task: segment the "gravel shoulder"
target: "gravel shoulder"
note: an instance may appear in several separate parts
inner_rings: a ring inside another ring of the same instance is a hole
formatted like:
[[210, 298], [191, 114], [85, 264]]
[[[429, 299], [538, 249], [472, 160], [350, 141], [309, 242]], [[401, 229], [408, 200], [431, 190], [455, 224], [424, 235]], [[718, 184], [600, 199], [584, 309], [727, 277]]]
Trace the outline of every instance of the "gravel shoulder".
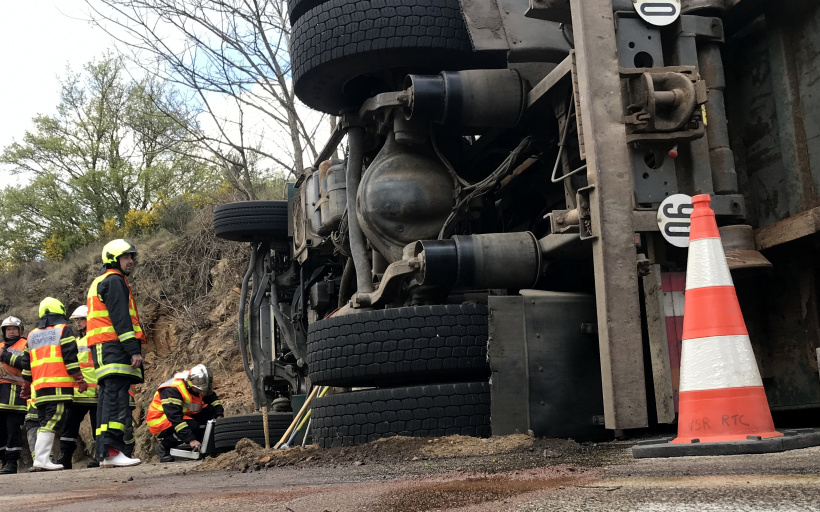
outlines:
[[246, 442], [236, 451], [200, 463], [145, 464], [131, 468], [105, 469], [80, 469], [50, 473], [24, 473], [3, 477], [2, 509], [25, 511], [55, 510], [78, 511], [98, 510], [197, 511], [366, 512], [448, 510], [458, 511], [623, 510], [816, 510], [820, 492], [820, 448], [762, 455], [642, 460], [632, 460], [629, 441], [582, 445], [567, 440], [541, 440], [519, 435], [484, 440], [456, 437], [436, 440], [401, 438], [383, 440], [360, 447], [322, 450], [311, 447], [272, 452]]

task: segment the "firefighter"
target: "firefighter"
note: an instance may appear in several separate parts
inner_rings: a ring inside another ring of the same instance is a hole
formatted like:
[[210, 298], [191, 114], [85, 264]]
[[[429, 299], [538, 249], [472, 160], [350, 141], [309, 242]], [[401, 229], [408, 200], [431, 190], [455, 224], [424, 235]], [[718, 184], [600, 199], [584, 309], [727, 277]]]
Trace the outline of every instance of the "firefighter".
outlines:
[[127, 277], [134, 268], [137, 252], [135, 246], [126, 240], [118, 239], [105, 244], [102, 250], [103, 273], [92, 282], [88, 292], [87, 343], [91, 351], [97, 378], [97, 405], [96, 456], [102, 467], [115, 467], [136, 465], [141, 463], [140, 459], [129, 457], [126, 439], [131, 439], [132, 419], [129, 404], [129, 389], [131, 384], [143, 382], [141, 345], [146, 339], [140, 323], [136, 305]]
[[[56, 462], [63, 465], [65, 469], [72, 469], [72, 457], [79, 440], [79, 428], [84, 418], [88, 414], [92, 430], [92, 437], [94, 437], [97, 426], [97, 399], [96, 394], [97, 380], [93, 362], [87, 343], [86, 329], [87, 305], [81, 305], [75, 309], [69, 320], [75, 320], [79, 337], [77, 340], [79, 364], [84, 378], [89, 388], [83, 393], [75, 385], [73, 400], [66, 414], [66, 423], [60, 439], [60, 453]], [[99, 467], [99, 462], [94, 456], [86, 467]]]
[[40, 427], [37, 433], [34, 462], [31, 471], [47, 471], [64, 469], [62, 465], [51, 463], [50, 458], [56, 433], [64, 424], [66, 411], [71, 404], [76, 383], [80, 391], [85, 391], [87, 387], [77, 358], [78, 352], [75, 336], [65, 317], [65, 307], [57, 298], [47, 297], [41, 301], [39, 308], [40, 324], [28, 334], [27, 348], [21, 357], [23, 369], [23, 378], [31, 379], [36, 398], [35, 403], [37, 407]]
[[187, 371], [175, 374], [173, 378], [160, 385], [154, 395], [146, 416], [146, 423], [151, 433], [158, 437], [160, 442], [155, 450], [161, 462], [173, 462], [174, 458], [170, 454], [170, 449], [183, 443], [188, 443], [193, 450], [200, 450], [206, 424], [208, 420], [224, 417], [224, 411], [220, 401], [213, 389], [213, 376], [205, 365], [199, 364]]
[[21, 357], [25, 351], [27, 340], [22, 337], [23, 329], [23, 323], [18, 317], [10, 316], [0, 323], [2, 334], [2, 344], [0, 344], [0, 405], [0, 443], [4, 443], [0, 450], [0, 456], [2, 460], [2, 466], [0, 474], [16, 474], [22, 449], [21, 428], [25, 420], [26, 408], [26, 400], [20, 397], [20, 392], [29, 384], [22, 378], [22, 368]]

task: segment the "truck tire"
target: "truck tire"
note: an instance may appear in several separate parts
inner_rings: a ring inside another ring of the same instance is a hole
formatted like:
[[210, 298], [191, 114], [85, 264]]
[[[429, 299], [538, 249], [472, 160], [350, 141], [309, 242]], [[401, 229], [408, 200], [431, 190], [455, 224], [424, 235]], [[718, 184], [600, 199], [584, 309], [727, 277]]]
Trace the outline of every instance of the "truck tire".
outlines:
[[[214, 439], [214, 446], [216, 450], [221, 452], [233, 450], [240, 439], [247, 438], [264, 447], [264, 440], [263, 419], [261, 413], [227, 417], [218, 419], [215, 426]], [[273, 412], [268, 414], [269, 424], [269, 439], [271, 445], [275, 444], [285, 432], [293, 420], [293, 412]]]
[[292, 25], [307, 12], [317, 6], [327, 1], [328, 0], [288, 0], [287, 4], [289, 20]]
[[397, 436], [424, 437], [440, 437], [450, 435], [460, 435], [482, 437], [490, 437], [490, 391], [488, 382], [471, 382], [354, 391], [315, 399], [312, 415], [313, 421], [311, 432], [315, 441], [323, 448], [338, 446], [355, 446], [386, 437]]
[[320, 320], [310, 325], [308, 331], [309, 376], [314, 384], [341, 386], [368, 386], [460, 382], [489, 378], [490, 370], [487, 360], [488, 326], [488, 313], [486, 305], [472, 304], [455, 305], [420, 306], [378, 310]]
[[288, 235], [288, 212], [287, 201], [247, 201], [227, 204], [215, 207], [213, 223], [215, 235], [220, 238], [238, 242], [249, 242], [261, 240], [277, 240], [286, 239]]
[[[308, 11], [293, 24], [291, 54], [295, 93], [301, 101], [313, 109], [336, 115], [347, 108], [356, 107], [373, 94], [396, 89], [407, 73], [438, 73], [442, 71], [506, 66], [505, 52], [474, 52], [462, 16], [458, 0], [329, 0]], [[397, 75], [391, 77], [390, 70], [397, 70]]]

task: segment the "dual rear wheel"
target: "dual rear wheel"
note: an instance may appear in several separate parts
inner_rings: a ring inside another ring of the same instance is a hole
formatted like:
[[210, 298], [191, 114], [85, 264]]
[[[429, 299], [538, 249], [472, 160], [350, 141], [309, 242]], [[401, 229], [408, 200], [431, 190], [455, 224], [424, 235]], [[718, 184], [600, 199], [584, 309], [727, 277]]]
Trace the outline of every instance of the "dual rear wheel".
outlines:
[[317, 321], [308, 328], [309, 374], [314, 384], [348, 388], [379, 386], [375, 389], [355, 390], [317, 398], [314, 403], [312, 431], [315, 439], [321, 447], [357, 445], [387, 436], [437, 437], [455, 434], [484, 437], [490, 436], [490, 394], [488, 380], [490, 370], [487, 362], [488, 318], [486, 306], [475, 304], [407, 307], [364, 312]]

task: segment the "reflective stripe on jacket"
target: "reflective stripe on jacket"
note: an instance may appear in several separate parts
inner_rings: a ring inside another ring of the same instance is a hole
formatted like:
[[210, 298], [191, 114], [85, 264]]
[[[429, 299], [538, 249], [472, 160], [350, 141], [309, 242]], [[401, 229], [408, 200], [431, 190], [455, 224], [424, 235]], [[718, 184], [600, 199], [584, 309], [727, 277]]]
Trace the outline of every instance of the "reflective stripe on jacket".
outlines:
[[[89, 289], [87, 296], [87, 346], [92, 347], [101, 343], [116, 341], [123, 341], [135, 338], [145, 344], [146, 338], [142, 329], [132, 291], [124, 274], [114, 269], [109, 269], [94, 280]], [[127, 286], [129, 295], [128, 300], [128, 306], [131, 319], [131, 329], [118, 335], [113, 324], [106, 306], [99, 294], [98, 288], [102, 281], [113, 275], [117, 275], [121, 277]]]
[[[98, 382], [106, 377], [114, 375], [122, 377], [127, 377], [141, 382], [143, 378], [142, 368], [132, 368], [129, 357], [128, 360], [121, 357], [128, 357], [125, 352], [120, 350], [118, 354], [113, 354], [119, 346], [112, 343], [100, 343], [91, 348], [95, 369], [96, 377]], [[108, 349], [109, 355], [105, 356]], [[118, 361], [116, 356], [121, 356]]]
[[77, 339], [78, 355], [79, 365], [85, 381], [88, 385], [88, 389], [84, 392], [79, 391], [79, 385], [75, 383], [74, 388], [74, 402], [79, 403], [97, 403], [97, 397], [96, 393], [97, 383], [97, 377], [92, 358], [90, 349], [87, 344], [87, 336]]
[[0, 359], [5, 362], [0, 365], [0, 411], [24, 412], [26, 408], [24, 399], [20, 398], [20, 391], [27, 381], [22, 377], [23, 369], [22, 360], [26, 350], [26, 338], [19, 337], [12, 343], [7, 338], [4, 344], [5, 348]]
[[[166, 416], [163, 406], [167, 404], [181, 407], [184, 419], [191, 419], [190, 415], [198, 414], [207, 404], [203, 404], [202, 396], [193, 394], [188, 390], [185, 381], [186, 373], [182, 373], [160, 385], [154, 395], [146, 416], [146, 423], [151, 433], [156, 435], [173, 426], [177, 432], [188, 427], [187, 423], [183, 421], [175, 425]], [[163, 388], [173, 388], [181, 395], [181, 399], [171, 398], [162, 399], [160, 393]]]
[[32, 330], [28, 338], [28, 345], [32, 383], [32, 388], [36, 391], [47, 388], [73, 387], [74, 379], [68, 374], [68, 366], [79, 367], [78, 362], [67, 365], [63, 358], [62, 344], [74, 343], [75, 339], [73, 335], [63, 338], [63, 332], [66, 327], [65, 323]]
[[0, 376], [0, 384], [6, 383], [21, 386], [25, 382], [22, 376], [22, 370], [13, 366], [15, 360], [22, 356], [24, 354], [27, 344], [27, 339], [21, 337], [13, 344], [5, 350], [10, 353], [10, 364], [5, 363], [1, 363], [5, 370], [4, 375]]

